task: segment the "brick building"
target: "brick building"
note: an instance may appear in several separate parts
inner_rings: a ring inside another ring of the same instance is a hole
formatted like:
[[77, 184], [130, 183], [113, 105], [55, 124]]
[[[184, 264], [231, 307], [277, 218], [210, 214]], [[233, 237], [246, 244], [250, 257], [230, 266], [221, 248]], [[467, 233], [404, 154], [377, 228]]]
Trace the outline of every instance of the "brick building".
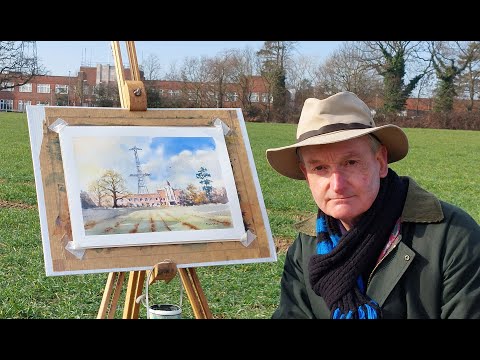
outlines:
[[[49, 75], [33, 77], [29, 83], [18, 87], [0, 90], [0, 111], [9, 111], [24, 112], [27, 105], [80, 106], [107, 106], [99, 103], [99, 90], [102, 84], [112, 87], [118, 92], [115, 67], [111, 65], [99, 64], [95, 67], [81, 66], [76, 76], [55, 76]], [[254, 76], [243, 78], [237, 84], [227, 83], [201, 83], [161, 80], [145, 80], [142, 70], [140, 74], [146, 88], [156, 90], [161, 98], [162, 107], [229, 108], [242, 108], [245, 114], [251, 119], [255, 118], [255, 112], [249, 112], [253, 109], [269, 110], [273, 100], [268, 82], [262, 76]], [[433, 98], [409, 98], [403, 116], [419, 116], [433, 109]], [[470, 104], [468, 100], [456, 100], [454, 104], [454, 111], [465, 111]], [[383, 104], [379, 97], [364, 100], [373, 109], [379, 109]], [[130, 69], [125, 68], [125, 80], [131, 79]], [[474, 101], [473, 110], [480, 110], [479, 101]]]
[[[97, 106], [98, 92], [101, 84], [115, 87], [118, 91], [114, 66], [100, 64], [95, 67], [88, 67], [82, 66], [76, 76], [53, 76], [49, 75], [33, 77], [30, 82], [19, 87], [0, 90], [0, 111], [9, 111], [24, 112], [27, 105], [74, 106]], [[247, 107], [253, 104], [259, 104], [266, 108], [272, 100], [268, 90], [268, 85], [262, 77], [256, 76], [245, 79], [242, 84], [211, 84], [176, 81], [154, 80], [144, 80], [143, 72], [139, 72], [146, 88], [152, 88], [158, 91], [166, 107], [174, 107], [180, 105], [184, 107], [210, 107], [214, 108], [229, 107]], [[125, 80], [132, 79], [128, 67], [125, 71]]]
[[[106, 65], [98, 65], [95, 67], [81, 67], [76, 76], [57, 76], [49, 75], [35, 76], [28, 83], [18, 87], [4, 89], [0, 91], [0, 111], [13, 111], [24, 112], [26, 105], [76, 106], [95, 106], [96, 98], [96, 90], [99, 84], [116, 82], [115, 71], [114, 66]], [[125, 78], [130, 80], [130, 70], [125, 68]]]
[[167, 103], [180, 104], [184, 107], [216, 108], [237, 107], [245, 108], [252, 105], [259, 105], [266, 108], [272, 101], [269, 89], [269, 85], [265, 79], [260, 76], [252, 76], [241, 80], [243, 81], [237, 84], [227, 83], [201, 83], [177, 81], [159, 80], [144, 80], [145, 87], [156, 89], [159, 93], [160, 97]]

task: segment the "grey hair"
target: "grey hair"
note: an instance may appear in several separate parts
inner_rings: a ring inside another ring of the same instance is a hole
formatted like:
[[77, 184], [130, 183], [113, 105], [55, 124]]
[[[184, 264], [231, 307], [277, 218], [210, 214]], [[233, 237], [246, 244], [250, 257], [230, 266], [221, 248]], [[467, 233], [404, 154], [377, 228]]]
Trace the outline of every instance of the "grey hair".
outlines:
[[372, 149], [375, 154], [379, 148], [382, 144], [378, 137], [373, 134], [367, 134], [370, 140], [371, 149]]

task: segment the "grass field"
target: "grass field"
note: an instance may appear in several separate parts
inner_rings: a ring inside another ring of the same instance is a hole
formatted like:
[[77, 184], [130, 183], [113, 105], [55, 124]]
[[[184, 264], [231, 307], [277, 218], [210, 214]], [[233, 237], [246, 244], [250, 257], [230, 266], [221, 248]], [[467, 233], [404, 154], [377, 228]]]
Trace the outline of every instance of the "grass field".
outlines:
[[[26, 114], [0, 113], [0, 318], [96, 318], [108, 274], [93, 274], [46, 277], [45, 273], [35, 186]], [[274, 239], [279, 249], [279, 260], [274, 263], [251, 264], [204, 267], [197, 268], [197, 273], [214, 318], [253, 318], [264, 319], [269, 318], [277, 305], [279, 294], [279, 284], [284, 258], [284, 251], [296, 234], [291, 228], [294, 223], [316, 210], [309, 191], [304, 182], [281, 177], [268, 166], [265, 157], [265, 149], [272, 147], [282, 146], [293, 142], [295, 135], [295, 126], [288, 124], [247, 123], [247, 128], [257, 171]], [[418, 183], [442, 199], [462, 207], [480, 223], [480, 204], [478, 195], [480, 188], [480, 132], [453, 130], [405, 129], [409, 137], [410, 151], [406, 159], [390, 165], [397, 173], [415, 178]], [[159, 281], [149, 288], [151, 301], [177, 303], [179, 299], [179, 281], [175, 280], [167, 284]], [[188, 299], [183, 297], [183, 318], [194, 318]], [[122, 316], [121, 300], [117, 309], [117, 318]], [[140, 318], [146, 318], [145, 309], [141, 306]]]

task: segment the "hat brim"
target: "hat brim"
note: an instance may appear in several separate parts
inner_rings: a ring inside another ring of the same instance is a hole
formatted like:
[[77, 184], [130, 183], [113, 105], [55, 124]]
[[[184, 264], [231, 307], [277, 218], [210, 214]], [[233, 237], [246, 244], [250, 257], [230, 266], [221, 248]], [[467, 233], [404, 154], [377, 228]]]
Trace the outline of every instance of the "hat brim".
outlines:
[[276, 171], [283, 175], [293, 179], [303, 180], [305, 178], [299, 166], [299, 160], [296, 153], [297, 148], [312, 145], [318, 145], [334, 143], [352, 139], [368, 134], [373, 133], [387, 149], [388, 157], [388, 163], [393, 163], [405, 157], [408, 152], [408, 138], [402, 129], [395, 125], [389, 124], [387, 125], [365, 129], [345, 130], [333, 132], [312, 137], [289, 146], [269, 149], [266, 150], [266, 156], [269, 163]]

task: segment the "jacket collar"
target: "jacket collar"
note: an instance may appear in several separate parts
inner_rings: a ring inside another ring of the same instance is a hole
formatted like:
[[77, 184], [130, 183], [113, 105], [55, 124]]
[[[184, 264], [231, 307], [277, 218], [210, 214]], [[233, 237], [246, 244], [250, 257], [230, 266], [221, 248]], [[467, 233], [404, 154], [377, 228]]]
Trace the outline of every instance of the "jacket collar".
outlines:
[[[444, 217], [440, 202], [436, 196], [420, 187], [411, 177], [405, 177], [408, 179], [409, 183], [405, 205], [402, 214], [402, 222], [432, 223], [441, 221]], [[295, 224], [294, 228], [299, 231], [311, 236], [316, 236], [316, 213]]]

